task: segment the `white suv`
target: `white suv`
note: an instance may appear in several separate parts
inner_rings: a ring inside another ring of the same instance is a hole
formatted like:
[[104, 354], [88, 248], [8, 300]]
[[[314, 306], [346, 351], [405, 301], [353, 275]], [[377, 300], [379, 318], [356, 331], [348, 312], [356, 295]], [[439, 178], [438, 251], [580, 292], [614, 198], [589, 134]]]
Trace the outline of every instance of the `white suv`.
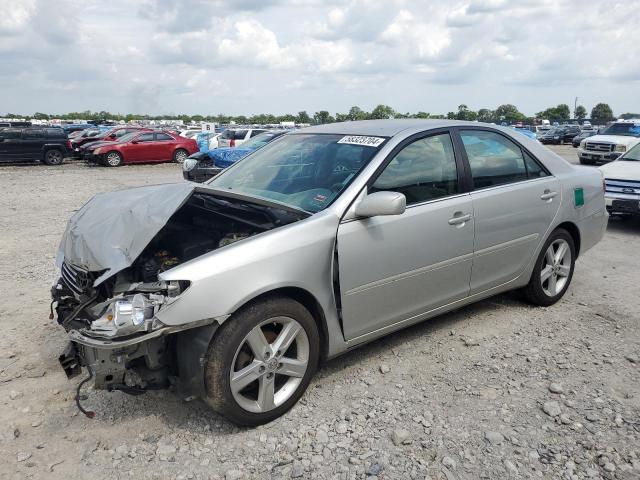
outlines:
[[237, 147], [244, 143], [246, 140], [266, 131], [266, 129], [246, 128], [239, 129], [228, 129], [222, 132], [222, 133], [218, 138], [218, 148], [229, 147]]
[[614, 160], [623, 154], [632, 147], [640, 142], [640, 119], [632, 119], [628, 120], [619, 120], [612, 124], [600, 134], [586, 138], [580, 142], [578, 153], [579, 159], [581, 164], [591, 164], [607, 162]]

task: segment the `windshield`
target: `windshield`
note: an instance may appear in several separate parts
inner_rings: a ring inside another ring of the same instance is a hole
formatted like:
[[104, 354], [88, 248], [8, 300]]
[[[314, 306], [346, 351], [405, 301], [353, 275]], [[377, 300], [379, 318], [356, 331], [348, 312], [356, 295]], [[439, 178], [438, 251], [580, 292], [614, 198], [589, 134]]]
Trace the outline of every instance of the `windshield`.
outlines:
[[265, 145], [277, 137], [282, 135], [282, 133], [272, 132], [267, 132], [258, 135], [243, 143], [241, 148], [253, 149], [257, 149]]
[[386, 139], [378, 137], [369, 137], [321, 134], [295, 134], [285, 136], [281, 139], [266, 145], [237, 163], [210, 181], [209, 185], [215, 188], [275, 201], [313, 213], [323, 210], [337, 198], [356, 175], [375, 155]]
[[627, 152], [623, 157], [619, 158], [619, 160], [632, 161], [640, 161], [640, 143], [638, 143]]
[[640, 137], [640, 124], [628, 123], [615, 123], [602, 132], [603, 135], [622, 135], [627, 136]]

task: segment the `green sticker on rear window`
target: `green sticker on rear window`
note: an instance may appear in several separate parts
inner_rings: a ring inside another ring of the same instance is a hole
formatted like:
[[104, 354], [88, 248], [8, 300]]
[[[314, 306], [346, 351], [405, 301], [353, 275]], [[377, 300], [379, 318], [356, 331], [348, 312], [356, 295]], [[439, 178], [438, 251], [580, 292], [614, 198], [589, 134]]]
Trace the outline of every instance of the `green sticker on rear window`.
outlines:
[[575, 188], [574, 191], [574, 200], [575, 206], [576, 208], [580, 207], [584, 205], [584, 193], [583, 188]]

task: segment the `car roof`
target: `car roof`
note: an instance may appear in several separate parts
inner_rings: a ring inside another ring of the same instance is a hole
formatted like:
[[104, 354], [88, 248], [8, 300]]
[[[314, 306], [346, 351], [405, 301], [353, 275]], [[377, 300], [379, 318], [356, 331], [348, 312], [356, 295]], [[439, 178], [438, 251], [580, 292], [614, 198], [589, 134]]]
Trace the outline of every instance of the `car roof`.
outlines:
[[291, 132], [292, 135], [313, 133], [355, 135], [366, 135], [392, 137], [406, 130], [417, 130], [421, 129], [425, 130], [441, 128], [453, 126], [486, 126], [495, 127], [495, 125], [476, 122], [469, 122], [453, 120], [435, 119], [390, 119], [388, 120], [375, 120], [353, 121], [342, 122], [308, 127], [295, 132]]

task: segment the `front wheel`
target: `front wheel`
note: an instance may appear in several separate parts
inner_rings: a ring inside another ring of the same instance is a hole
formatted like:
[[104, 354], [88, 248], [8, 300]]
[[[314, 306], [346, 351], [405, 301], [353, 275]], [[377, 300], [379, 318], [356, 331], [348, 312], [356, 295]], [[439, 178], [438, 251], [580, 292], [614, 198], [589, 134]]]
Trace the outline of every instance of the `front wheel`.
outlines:
[[188, 154], [189, 155], [187, 151], [183, 149], [177, 149], [174, 153], [173, 158], [173, 162], [181, 164], [188, 158]]
[[118, 152], [114, 151], [110, 151], [112, 152], [109, 152], [105, 155], [104, 160], [105, 165], [112, 167], [116, 167], [122, 165], [123, 159], [122, 160], [122, 155]]
[[225, 321], [209, 345], [205, 370], [206, 401], [215, 410], [237, 424], [249, 426], [257, 426], [271, 421], [287, 412], [304, 393], [317, 367], [319, 358], [319, 333], [313, 317], [303, 305], [287, 297], [273, 297], [250, 305]]
[[549, 237], [545, 243], [538, 258], [529, 283], [523, 291], [526, 300], [535, 305], [544, 306], [550, 306], [562, 298], [569, 286], [573, 275], [575, 264], [575, 247], [573, 239], [565, 229], [556, 229]]

